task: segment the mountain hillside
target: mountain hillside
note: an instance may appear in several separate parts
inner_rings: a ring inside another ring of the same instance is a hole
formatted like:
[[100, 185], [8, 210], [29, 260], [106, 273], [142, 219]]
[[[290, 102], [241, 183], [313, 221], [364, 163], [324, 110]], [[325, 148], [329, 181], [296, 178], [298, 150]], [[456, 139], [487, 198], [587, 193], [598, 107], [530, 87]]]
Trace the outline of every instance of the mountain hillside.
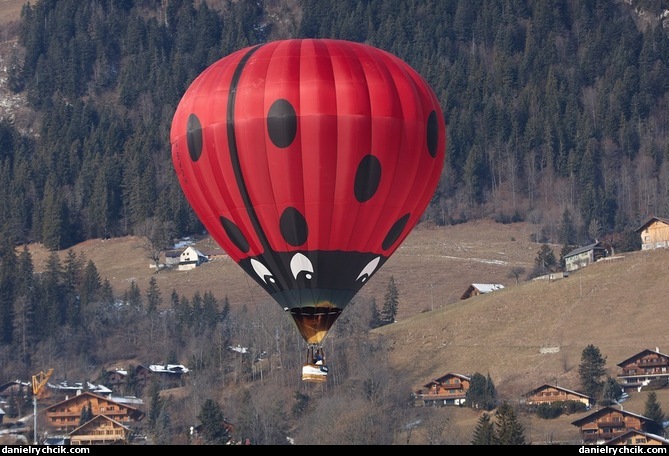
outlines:
[[[490, 374], [501, 397], [517, 403], [524, 393], [544, 383], [553, 383], [579, 390], [578, 367], [583, 349], [590, 344], [596, 345], [607, 359], [606, 367], [614, 377], [617, 373], [616, 364], [646, 348], [669, 350], [669, 336], [666, 330], [666, 297], [669, 291], [669, 250], [626, 253], [589, 266], [562, 279], [527, 281], [522, 276], [518, 284], [508, 275], [512, 267], [525, 267], [529, 272], [540, 245], [529, 241], [534, 227], [524, 223], [502, 225], [487, 221], [437, 228], [418, 227], [405, 243], [361, 291], [359, 299], [374, 297], [381, 307], [388, 278], [395, 277], [400, 297], [398, 322], [371, 331], [372, 338], [383, 338], [393, 376], [415, 389], [448, 372]], [[102, 277], [110, 280], [119, 295], [135, 280], [143, 292], [150, 277], [156, 277], [164, 296], [174, 289], [184, 295], [211, 290], [218, 299], [228, 295], [232, 306], [276, 306], [235, 263], [223, 257], [186, 272], [153, 270], [141, 247], [141, 238], [128, 237], [105, 240], [93, 240], [76, 245], [72, 250], [94, 261]], [[585, 413], [545, 421], [529, 415], [521, 415], [529, 442], [572, 442], [579, 437], [571, 422], [582, 417]], [[480, 414], [477, 410], [449, 408], [437, 413], [450, 423], [447, 439], [453, 443], [468, 444]], [[463, 300], [458, 299], [468, 285], [476, 282], [505, 284], [504, 290]], [[633, 394], [622, 406], [627, 410], [643, 415], [646, 393]], [[29, 245], [37, 272], [43, 270], [49, 252], [40, 245]], [[425, 443], [425, 428], [419, 426], [413, 433], [409, 443]], [[195, 244], [203, 251], [216, 250], [216, 245], [207, 236]], [[657, 397], [665, 409], [669, 406], [669, 390], [660, 390]], [[420, 409], [408, 411], [407, 421], [414, 412], [419, 420]], [[408, 436], [397, 436], [403, 445]], [[65, 258], [67, 251], [60, 251], [60, 257]]]
[[417, 385], [448, 372], [469, 373], [475, 372], [490, 373], [499, 389], [514, 397], [547, 381], [578, 390], [578, 366], [583, 349], [590, 344], [597, 346], [608, 361], [606, 366], [614, 377], [617, 373], [616, 364], [646, 348], [669, 351], [669, 335], [666, 330], [666, 309], [669, 286], [669, 250], [626, 253], [589, 266], [559, 280], [535, 280], [488, 294], [475, 297], [377, 329], [372, 333], [389, 340], [391, 364], [410, 378]]
[[[394, 277], [399, 293], [398, 321], [425, 311], [458, 302], [460, 297], [471, 283], [497, 283], [509, 287], [516, 283], [510, 275], [511, 268], [518, 267], [530, 272], [540, 244], [530, 241], [532, 226], [526, 223], [502, 224], [487, 220], [445, 227], [417, 227], [383, 267], [360, 292], [356, 299], [363, 300], [375, 297], [378, 307], [382, 306], [385, 293], [390, 277]], [[217, 256], [211, 261], [191, 271], [164, 270], [157, 273], [149, 267], [152, 262], [143, 248], [142, 238], [131, 236], [121, 238], [88, 240], [71, 248], [75, 252], [94, 262], [102, 278], [107, 278], [119, 296], [134, 282], [145, 291], [151, 277], [156, 277], [158, 285], [166, 296], [174, 289], [181, 295], [191, 296], [197, 291], [211, 291], [219, 300], [227, 296], [233, 305], [276, 305], [256, 283], [226, 255]], [[37, 272], [43, 271], [50, 252], [40, 244], [28, 245]], [[195, 246], [204, 253], [221, 251], [210, 237], [205, 236], [195, 242]], [[68, 250], [59, 251], [60, 260], [65, 260]], [[554, 245], [555, 254], [559, 257], [559, 247]]]

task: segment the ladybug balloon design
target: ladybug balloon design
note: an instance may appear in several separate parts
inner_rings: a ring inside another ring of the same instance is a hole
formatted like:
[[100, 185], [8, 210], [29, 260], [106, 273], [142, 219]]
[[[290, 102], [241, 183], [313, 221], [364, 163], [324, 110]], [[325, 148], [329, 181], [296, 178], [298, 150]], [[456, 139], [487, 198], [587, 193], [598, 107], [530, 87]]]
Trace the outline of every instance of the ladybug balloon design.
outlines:
[[171, 130], [172, 162], [186, 198], [214, 240], [275, 300], [290, 313], [306, 343], [319, 346], [344, 308], [401, 244], [424, 212], [440, 179], [446, 148], [445, 122], [437, 97], [419, 74], [396, 56], [365, 44], [333, 39], [292, 39], [266, 43], [236, 51], [205, 69], [185, 92], [175, 112]]

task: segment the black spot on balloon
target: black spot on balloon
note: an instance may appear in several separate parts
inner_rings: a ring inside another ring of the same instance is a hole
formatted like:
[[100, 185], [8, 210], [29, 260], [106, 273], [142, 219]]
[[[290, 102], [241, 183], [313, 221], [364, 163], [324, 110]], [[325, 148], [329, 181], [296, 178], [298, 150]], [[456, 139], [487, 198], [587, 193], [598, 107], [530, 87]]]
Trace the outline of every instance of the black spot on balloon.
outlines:
[[437, 112], [433, 111], [428, 115], [427, 130], [427, 143], [428, 151], [433, 158], [436, 157], [437, 152], [438, 138], [438, 124], [437, 120], [436, 113]]
[[292, 207], [288, 207], [282, 214], [280, 218], [280, 230], [283, 237], [291, 246], [298, 246], [303, 244], [306, 242], [308, 235], [308, 228], [306, 220], [302, 214], [296, 209]]
[[376, 193], [381, 179], [381, 163], [374, 155], [366, 155], [359, 163], [356, 173], [354, 185], [354, 195], [359, 202], [366, 202]]
[[270, 139], [277, 147], [283, 148], [287, 147], [294, 141], [297, 130], [297, 118], [295, 110], [287, 100], [283, 99], [279, 99], [273, 103], [269, 110], [267, 117], [267, 126]]
[[187, 144], [190, 157], [193, 162], [198, 161], [202, 154], [203, 147], [202, 128], [201, 124], [198, 118], [195, 114], [190, 114], [187, 123]]
[[236, 224], [230, 220], [222, 216], [221, 215], [220, 220], [222, 225], [227, 235], [237, 248], [246, 254], [248, 252], [250, 247], [248, 241], [242, 232]]
[[384, 239], [382, 245], [383, 250], [388, 250], [397, 240], [405, 228], [411, 214], [406, 214], [394, 223], [393, 225]]

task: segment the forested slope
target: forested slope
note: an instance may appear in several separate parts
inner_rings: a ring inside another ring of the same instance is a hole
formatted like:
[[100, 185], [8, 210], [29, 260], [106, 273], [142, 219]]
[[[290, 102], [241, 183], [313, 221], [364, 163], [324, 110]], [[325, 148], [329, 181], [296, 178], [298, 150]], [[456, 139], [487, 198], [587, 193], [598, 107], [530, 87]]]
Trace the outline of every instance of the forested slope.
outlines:
[[[168, 131], [177, 102], [190, 82], [209, 64], [239, 48], [269, 40], [296, 37], [332, 37], [366, 42], [396, 54], [416, 68], [429, 82], [439, 97], [448, 126], [447, 167], [424, 222], [442, 225], [489, 217], [503, 222], [531, 219], [545, 227], [540, 235], [548, 241], [576, 245], [607, 235], [627, 233], [648, 215], [665, 215], [669, 193], [667, 174], [667, 137], [669, 38], [661, 16], [667, 2], [553, 1], [334, 1], [212, 2], [174, 1], [159, 3], [136, 1], [119, 2], [66, 0], [57, 2], [36, 1], [22, 11], [17, 45], [6, 54], [8, 87], [25, 98], [38, 117], [5, 117], [0, 124], [0, 149], [4, 237], [20, 242], [30, 239], [60, 250], [84, 239], [152, 231], [157, 224], [165, 232], [154, 235], [167, 239], [201, 229], [181, 194], [171, 168]], [[558, 221], [568, 218], [574, 229], [559, 233]], [[625, 244], [619, 237], [610, 236], [609, 243]]]

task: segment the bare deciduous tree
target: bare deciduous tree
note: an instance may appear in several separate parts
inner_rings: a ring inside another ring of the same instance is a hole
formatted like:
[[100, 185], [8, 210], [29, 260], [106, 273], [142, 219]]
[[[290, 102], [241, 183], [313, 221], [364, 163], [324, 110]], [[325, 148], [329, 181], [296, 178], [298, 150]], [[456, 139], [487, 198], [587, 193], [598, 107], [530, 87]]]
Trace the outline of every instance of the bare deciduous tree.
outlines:
[[154, 217], [150, 217], [135, 228], [135, 234], [141, 238], [141, 249], [143, 249], [147, 258], [154, 262], [156, 272], [160, 271], [160, 259], [162, 251], [170, 246], [173, 238], [174, 228], [173, 223], [168, 221], [161, 221]]

